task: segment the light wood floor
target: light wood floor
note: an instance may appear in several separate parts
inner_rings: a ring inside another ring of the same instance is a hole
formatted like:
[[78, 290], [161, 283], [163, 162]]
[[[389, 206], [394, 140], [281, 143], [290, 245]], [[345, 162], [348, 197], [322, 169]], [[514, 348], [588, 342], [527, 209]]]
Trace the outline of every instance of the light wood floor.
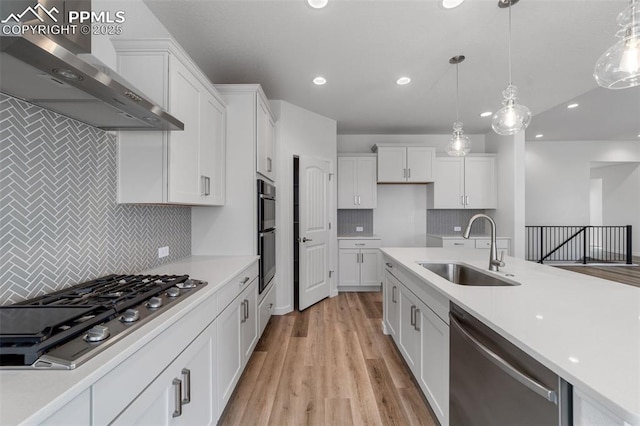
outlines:
[[341, 293], [336, 297], [325, 300], [301, 313], [296, 312], [283, 316], [272, 317], [247, 366], [220, 422], [227, 425], [435, 425], [434, 416], [391, 339], [381, 333], [382, 307], [382, 294], [378, 293]]
[[[568, 270], [605, 279], [631, 285], [633, 286], [640, 287], [640, 266], [557, 266], [557, 267]], [[640, 265], [640, 257], [634, 257], [633, 262], [638, 265]]]

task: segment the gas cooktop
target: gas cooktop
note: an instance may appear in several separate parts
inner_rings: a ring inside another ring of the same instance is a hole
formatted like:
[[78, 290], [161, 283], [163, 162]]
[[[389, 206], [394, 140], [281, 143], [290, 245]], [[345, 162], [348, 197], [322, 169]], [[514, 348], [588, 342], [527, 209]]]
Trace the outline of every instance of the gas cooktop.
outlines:
[[181, 300], [195, 293], [208, 284], [204, 281], [190, 279], [188, 275], [110, 275], [73, 286], [57, 292], [41, 296], [13, 305], [0, 307], [0, 368], [72, 369], [86, 361]]

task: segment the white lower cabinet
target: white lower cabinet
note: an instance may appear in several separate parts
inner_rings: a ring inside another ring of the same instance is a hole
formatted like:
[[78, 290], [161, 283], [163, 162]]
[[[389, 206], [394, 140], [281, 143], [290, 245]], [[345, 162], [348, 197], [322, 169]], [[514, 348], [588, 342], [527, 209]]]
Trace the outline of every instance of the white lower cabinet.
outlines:
[[252, 283], [235, 299], [224, 309], [216, 321], [218, 332], [218, 342], [216, 350], [217, 367], [215, 380], [217, 381], [217, 402], [221, 412], [228, 401], [257, 342], [258, 338], [257, 300], [258, 279], [254, 279]]
[[379, 272], [380, 258], [380, 253], [379, 248], [381, 244], [381, 239], [365, 239], [361, 240], [351, 239], [341, 239], [339, 242], [339, 280], [338, 285], [342, 291], [370, 291], [380, 287], [380, 276]]
[[91, 400], [90, 389], [87, 389], [80, 394], [42, 422], [39, 424], [46, 426], [62, 425], [69, 426], [83, 426], [91, 423]]
[[402, 284], [391, 274], [387, 271], [385, 271], [383, 302], [384, 323], [385, 327], [385, 333], [392, 336], [396, 341], [399, 328], [399, 302], [398, 293]]
[[585, 394], [579, 388], [573, 387], [573, 424], [581, 426], [629, 426], [633, 423], [628, 423], [620, 417]]
[[397, 264], [385, 258], [385, 274], [383, 300], [384, 333], [391, 335], [395, 343], [414, 376], [441, 425], [448, 425], [449, 399], [449, 325], [444, 319], [448, 310], [448, 302], [439, 295], [426, 289], [425, 284], [411, 278], [410, 274], [400, 270]]
[[214, 395], [213, 368], [215, 364], [213, 356], [213, 349], [216, 345], [216, 326], [212, 324], [205, 329], [201, 335], [184, 350], [179, 357], [168, 366], [115, 420], [113, 424], [129, 425], [134, 424], [172, 425], [191, 424], [205, 425], [214, 424], [217, 419]]
[[271, 285], [269, 289], [266, 294], [259, 303], [258, 310], [258, 321], [259, 335], [262, 335], [266, 327], [269, 320], [273, 314], [275, 306], [275, 285]]

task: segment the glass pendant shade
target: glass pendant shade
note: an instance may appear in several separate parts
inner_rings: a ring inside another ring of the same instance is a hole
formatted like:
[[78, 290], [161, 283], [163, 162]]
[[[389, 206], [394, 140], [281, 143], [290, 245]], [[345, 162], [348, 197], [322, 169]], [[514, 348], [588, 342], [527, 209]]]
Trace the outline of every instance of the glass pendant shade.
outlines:
[[503, 107], [494, 114], [492, 120], [492, 127], [495, 132], [500, 135], [513, 135], [527, 128], [531, 121], [532, 114], [530, 110], [525, 106], [517, 103], [517, 97], [518, 91], [516, 86], [510, 84], [503, 92]]
[[467, 136], [463, 134], [462, 125], [461, 121], [456, 121], [453, 126], [453, 130], [454, 130], [452, 138], [449, 141], [447, 147], [447, 154], [450, 156], [464, 156], [470, 152], [471, 146], [471, 140]]
[[640, 4], [634, 0], [624, 11], [619, 14], [617, 21], [621, 28], [616, 35], [620, 40], [608, 49], [598, 60], [595, 66], [594, 73], [594, 77], [597, 83], [601, 86], [610, 89], [622, 89], [640, 85]]

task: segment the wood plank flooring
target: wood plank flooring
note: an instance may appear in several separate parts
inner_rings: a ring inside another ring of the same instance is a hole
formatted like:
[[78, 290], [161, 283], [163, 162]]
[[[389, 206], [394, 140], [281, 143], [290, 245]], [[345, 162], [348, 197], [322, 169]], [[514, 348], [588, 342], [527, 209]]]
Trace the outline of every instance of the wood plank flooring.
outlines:
[[250, 360], [220, 421], [222, 425], [437, 425], [435, 417], [390, 337], [382, 334], [382, 293], [341, 293], [336, 297], [322, 301], [301, 313], [296, 312], [283, 316], [272, 317]]
[[[638, 287], [640, 287], [640, 266], [556, 266], [559, 268], [601, 278], [626, 284]], [[633, 262], [638, 265], [640, 265], [640, 257], [634, 257]]]

